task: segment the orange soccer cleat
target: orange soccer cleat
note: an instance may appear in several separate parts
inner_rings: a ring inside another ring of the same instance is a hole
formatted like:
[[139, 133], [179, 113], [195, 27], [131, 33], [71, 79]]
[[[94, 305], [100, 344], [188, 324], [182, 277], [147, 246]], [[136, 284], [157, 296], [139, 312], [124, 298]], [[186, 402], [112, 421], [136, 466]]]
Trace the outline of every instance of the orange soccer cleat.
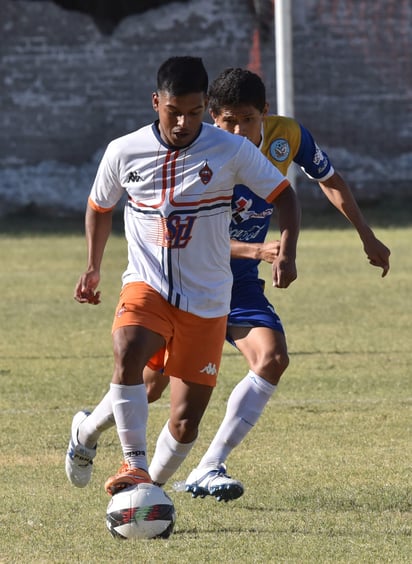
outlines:
[[144, 470], [140, 468], [132, 468], [124, 461], [117, 473], [106, 480], [104, 487], [107, 493], [111, 496], [128, 487], [142, 483], [153, 483], [148, 473]]

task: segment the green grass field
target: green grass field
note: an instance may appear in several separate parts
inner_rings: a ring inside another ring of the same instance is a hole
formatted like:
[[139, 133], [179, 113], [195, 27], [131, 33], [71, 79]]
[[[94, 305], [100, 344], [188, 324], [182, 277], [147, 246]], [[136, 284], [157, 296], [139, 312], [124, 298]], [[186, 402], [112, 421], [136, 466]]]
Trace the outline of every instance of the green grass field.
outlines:
[[[72, 299], [74, 285], [85, 264], [85, 244], [80, 230], [54, 229], [48, 222], [34, 232], [22, 221], [0, 233], [0, 308], [1, 312], [0, 345], [0, 562], [157, 563], [343, 563], [412, 562], [411, 477], [411, 378], [412, 372], [411, 223], [396, 227], [382, 223], [377, 225], [376, 233], [392, 250], [392, 270], [385, 279], [368, 264], [356, 234], [351, 229], [304, 228], [301, 234], [298, 259], [299, 279], [287, 290], [267, 289], [286, 327], [291, 359], [290, 367], [257, 426], [228, 460], [228, 471], [247, 486], [243, 497], [226, 505], [211, 499], [193, 499], [186, 493], [172, 491], [172, 483], [165, 486], [175, 502], [177, 517], [175, 532], [168, 540], [116, 542], [105, 529], [105, 510], [109, 500], [102, 487], [106, 477], [115, 471], [122, 458], [116, 432], [111, 430], [101, 439], [91, 484], [83, 491], [68, 484], [63, 467], [72, 416], [80, 408], [93, 407], [106, 391], [112, 371], [110, 328], [126, 254], [123, 237], [116, 233], [110, 240], [104, 264], [101, 288], [103, 301], [98, 307], [82, 306]], [[175, 477], [183, 481], [203, 452], [220, 423], [231, 388], [247, 372], [245, 362], [235, 350], [226, 344], [219, 382], [202, 423], [201, 434], [193, 451]], [[148, 440], [151, 454], [157, 435], [168, 416], [168, 394], [150, 408]], [[266, 278], [270, 270], [264, 265], [261, 272]]]

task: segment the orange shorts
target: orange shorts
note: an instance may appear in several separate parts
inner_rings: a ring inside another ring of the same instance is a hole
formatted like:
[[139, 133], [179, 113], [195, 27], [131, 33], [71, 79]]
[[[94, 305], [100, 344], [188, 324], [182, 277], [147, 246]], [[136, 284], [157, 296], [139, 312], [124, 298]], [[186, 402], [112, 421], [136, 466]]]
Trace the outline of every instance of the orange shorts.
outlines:
[[168, 303], [157, 291], [144, 282], [134, 282], [125, 285], [121, 292], [112, 327], [112, 333], [121, 327], [135, 325], [142, 326], [163, 336], [166, 342], [165, 350], [161, 350], [150, 360], [149, 365], [154, 369], [164, 368], [165, 376], [173, 376], [188, 381], [215, 387], [226, 333], [227, 316], [212, 318], [203, 318], [177, 308]]

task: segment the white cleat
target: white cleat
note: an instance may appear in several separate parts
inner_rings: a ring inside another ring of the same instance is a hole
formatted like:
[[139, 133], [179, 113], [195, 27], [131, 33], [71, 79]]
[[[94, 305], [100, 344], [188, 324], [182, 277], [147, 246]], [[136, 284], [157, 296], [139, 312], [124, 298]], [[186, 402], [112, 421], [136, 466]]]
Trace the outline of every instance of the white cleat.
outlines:
[[70, 482], [75, 486], [81, 488], [85, 487], [89, 482], [91, 477], [93, 465], [93, 460], [96, 454], [97, 445], [91, 449], [80, 444], [78, 440], [78, 429], [80, 425], [90, 414], [90, 412], [84, 411], [79, 411], [73, 418], [71, 429], [71, 435], [65, 461], [65, 466], [66, 474]]
[[222, 464], [217, 468], [213, 469], [194, 469], [190, 474], [185, 483], [185, 491], [191, 493], [194, 498], [199, 497], [203, 498], [208, 495], [215, 497], [219, 501], [227, 501], [236, 499], [242, 496], [244, 492], [244, 488], [241, 482], [233, 479], [226, 474], [226, 465]]

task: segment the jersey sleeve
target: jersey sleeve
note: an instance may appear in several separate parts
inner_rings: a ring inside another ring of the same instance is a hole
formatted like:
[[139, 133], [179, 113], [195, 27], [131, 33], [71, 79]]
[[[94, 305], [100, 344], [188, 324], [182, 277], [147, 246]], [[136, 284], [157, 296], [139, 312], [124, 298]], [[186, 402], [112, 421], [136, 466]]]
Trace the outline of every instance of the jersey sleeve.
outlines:
[[235, 184], [242, 184], [246, 186], [260, 197], [268, 202], [272, 202], [282, 191], [291, 184], [288, 180], [261, 152], [252, 142], [245, 138], [241, 146], [237, 156], [238, 172], [238, 178]]
[[118, 171], [119, 166], [117, 162], [117, 151], [112, 143], [108, 145], [99, 165], [93, 185], [88, 200], [91, 207], [96, 211], [103, 212], [107, 212], [113, 209], [124, 193], [124, 189], [120, 183]]
[[301, 141], [300, 146], [293, 160], [296, 162], [310, 179], [318, 181], [324, 181], [334, 174], [334, 169], [327, 154], [318, 146], [310, 132], [299, 123], [301, 131]]

